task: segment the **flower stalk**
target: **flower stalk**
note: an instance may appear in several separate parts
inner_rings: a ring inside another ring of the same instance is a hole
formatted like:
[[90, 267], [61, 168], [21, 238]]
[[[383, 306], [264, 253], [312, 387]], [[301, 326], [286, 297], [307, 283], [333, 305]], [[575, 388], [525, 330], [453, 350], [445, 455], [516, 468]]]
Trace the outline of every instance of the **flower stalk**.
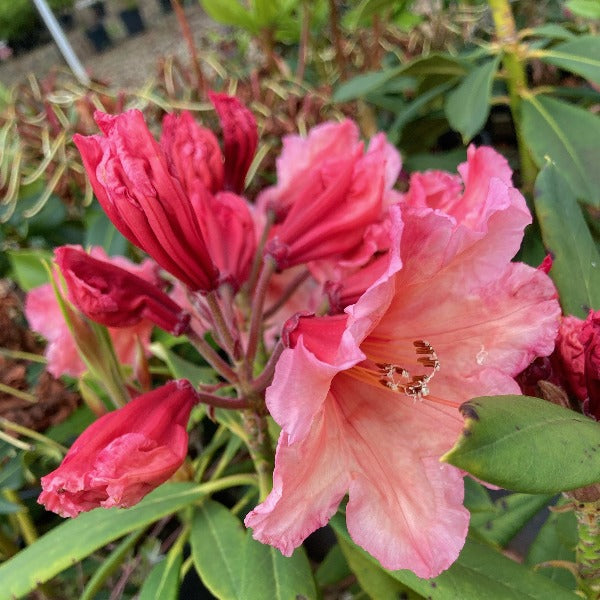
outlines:
[[489, 4], [492, 14], [498, 40], [504, 53], [503, 63], [506, 74], [509, 97], [509, 104], [514, 124], [519, 152], [522, 187], [526, 194], [531, 194], [537, 173], [537, 168], [528, 150], [522, 128], [521, 109], [521, 98], [528, 91], [527, 80], [524, 63], [513, 14], [508, 0], [489, 0]]
[[577, 519], [578, 541], [576, 548], [577, 582], [579, 593], [589, 600], [597, 600], [600, 596], [600, 500], [589, 502], [582, 502], [574, 504], [574, 511]]

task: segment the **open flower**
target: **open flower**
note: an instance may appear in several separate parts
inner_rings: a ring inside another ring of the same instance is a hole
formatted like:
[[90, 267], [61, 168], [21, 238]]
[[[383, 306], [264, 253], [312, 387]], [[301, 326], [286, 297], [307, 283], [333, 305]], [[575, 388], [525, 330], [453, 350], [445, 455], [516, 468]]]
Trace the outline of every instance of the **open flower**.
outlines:
[[467, 532], [469, 516], [463, 505], [462, 472], [438, 460], [452, 445], [464, 425], [457, 406], [474, 396], [520, 393], [514, 377], [536, 357], [552, 352], [560, 311], [554, 286], [545, 273], [521, 264], [509, 263], [530, 220], [523, 198], [502, 177], [496, 178], [467, 164], [472, 177], [466, 191], [450, 213], [426, 205], [412, 206], [407, 201], [390, 209], [391, 239], [386, 269], [346, 313], [325, 317], [300, 317], [288, 324], [289, 337], [266, 397], [269, 410], [282, 429], [277, 449], [273, 491], [245, 520], [257, 540], [277, 546], [287, 556], [313, 531], [327, 522], [347, 493], [346, 519], [351, 537], [389, 569], [409, 569], [421, 577], [435, 577], [457, 558]]
[[174, 335], [179, 335], [184, 332], [190, 322], [190, 315], [184, 311], [156, 285], [122, 268], [104, 260], [99, 260], [88, 254], [79, 247], [71, 246], [65, 246], [55, 249], [56, 261], [66, 281], [70, 299], [81, 312], [91, 319], [106, 326], [117, 327], [131, 327], [146, 319]]
[[[240, 286], [243, 273], [225, 273], [221, 278], [218, 250], [212, 248], [203, 227], [206, 197], [228, 189], [241, 192], [240, 182], [244, 179], [256, 145], [256, 126], [251, 113], [235, 99], [228, 101], [220, 95], [214, 95], [215, 106], [221, 117], [225, 134], [225, 158], [220, 152], [213, 134], [194, 122], [190, 115], [184, 113], [181, 117], [169, 116], [165, 118], [163, 137], [159, 143], [152, 137], [139, 110], [130, 110], [114, 117], [97, 111], [95, 118], [104, 135], [74, 136], [95, 193], [105, 212], [120, 232], [134, 244], [145, 251], [162, 267], [195, 291], [207, 292], [216, 289], [224, 279]], [[248, 207], [240, 197], [235, 210], [227, 213], [233, 227], [221, 227], [216, 235], [220, 242], [239, 248], [242, 242], [234, 237], [247, 229], [246, 223], [251, 219]], [[231, 200], [215, 199], [215, 210], [223, 212], [222, 206], [231, 204]], [[252, 237], [246, 236], [244, 252], [255, 243]], [[242, 161], [233, 151], [243, 146], [245, 155]], [[246, 269], [245, 261], [230, 258], [227, 265], [242, 263], [242, 268]], [[239, 121], [246, 125], [232, 133]]]
[[[77, 377], [87, 369], [78, 353], [75, 342], [63, 316], [52, 287], [49, 283], [33, 289], [27, 294], [25, 305], [25, 314], [32, 329], [45, 337], [48, 342], [45, 353], [48, 363], [48, 371], [56, 378], [64, 374]], [[121, 363], [132, 365], [136, 362], [136, 355], [138, 343], [149, 353], [150, 337], [154, 324], [145, 318], [127, 327], [109, 327], [109, 332], [117, 357]], [[94, 259], [124, 269], [154, 286], [158, 286], [160, 282], [156, 263], [149, 258], [140, 264], [135, 264], [123, 257], [108, 257], [101, 247], [93, 247], [90, 253]]]
[[97, 507], [130, 506], [140, 501], [144, 496], [173, 475], [183, 462], [187, 453], [188, 438], [186, 427], [190, 412], [197, 400], [196, 392], [190, 383], [184, 380], [177, 380], [139, 396], [122, 408], [102, 416], [85, 430], [74, 443], [58, 468], [41, 479], [42, 491], [38, 501], [48, 509], [63, 516], [75, 517], [80, 513]]

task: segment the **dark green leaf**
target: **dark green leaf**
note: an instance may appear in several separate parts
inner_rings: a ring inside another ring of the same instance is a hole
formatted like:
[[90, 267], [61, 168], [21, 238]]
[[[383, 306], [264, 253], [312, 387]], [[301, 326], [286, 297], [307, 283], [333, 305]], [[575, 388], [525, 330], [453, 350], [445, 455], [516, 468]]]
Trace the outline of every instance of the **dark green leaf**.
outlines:
[[554, 262], [550, 274], [557, 286], [564, 313], [585, 317], [589, 308], [600, 309], [600, 255], [582, 214], [581, 209], [566, 181], [555, 165], [547, 164], [538, 176], [535, 187], [535, 208], [545, 247], [554, 255]]
[[21, 289], [27, 292], [34, 288], [44, 284], [48, 282], [48, 274], [42, 263], [43, 260], [52, 261], [53, 258], [52, 253], [42, 250], [13, 250], [7, 252], [11, 266], [13, 276]]
[[[530, 547], [525, 561], [527, 565], [532, 566], [548, 561], [559, 560], [571, 562], [575, 562], [575, 547], [577, 543], [577, 525], [574, 513], [570, 510], [566, 512], [552, 512], [540, 530]], [[567, 569], [547, 567], [537, 571], [541, 574], [569, 589], [574, 589], [576, 584], [574, 577]], [[567, 501], [562, 501], [559, 505], [563, 504]]]
[[554, 65], [577, 74], [595, 83], [600, 84], [600, 38], [596, 35], [589, 35], [587, 36], [580, 36], [557, 45], [548, 50], [543, 51], [540, 57], [543, 61]]
[[192, 554], [196, 568], [205, 585], [218, 599], [225, 600], [259, 598], [282, 600], [294, 599], [298, 596], [313, 600], [317, 595], [309, 563], [302, 548], [297, 549], [292, 557], [286, 558], [276, 549], [253, 540], [250, 531], [244, 532], [240, 521], [223, 506], [216, 502], [207, 499], [195, 512], [191, 536]]
[[[14, 513], [22, 510], [22, 507], [16, 504], [5, 499], [0, 497], [0, 515]], [[0, 474], [1, 476], [1, 471]]]
[[352, 571], [355, 575], [361, 587], [371, 598], [379, 600], [396, 600], [401, 597], [410, 600], [418, 600], [423, 597], [407, 587], [363, 552], [358, 550], [357, 546], [343, 536], [339, 536], [338, 541], [341, 548]]
[[490, 110], [490, 100], [494, 78], [498, 68], [500, 56], [497, 56], [472, 70], [462, 81], [459, 85], [448, 94], [445, 106], [446, 115], [452, 128], [461, 133], [464, 142], [468, 143], [484, 126]]
[[554, 23], [547, 23], [547, 24], [536, 27], [529, 30], [529, 36], [535, 36], [559, 39], [571, 39], [576, 36], [564, 26]]
[[122, 255], [126, 254], [128, 242], [116, 228], [108, 218], [104, 212], [98, 210], [88, 213], [85, 218], [86, 227], [84, 245], [86, 248], [96, 246], [101, 246], [109, 256]]
[[332, 585], [349, 576], [351, 572], [340, 546], [337, 543], [328, 553], [315, 572], [315, 579], [320, 588]]
[[165, 484], [150, 494], [134, 507], [127, 509], [97, 509], [66, 521], [43, 536], [0, 566], [0, 580], [2, 584], [2, 592], [9, 598], [20, 598], [59, 573], [106, 544], [136, 529], [177, 511], [198, 500], [203, 494], [196, 484], [183, 482]]
[[600, 206], [600, 170], [597, 163], [598, 141], [600, 137], [600, 117], [580, 108], [555, 99], [540, 95], [524, 98], [522, 105], [523, 132], [527, 143], [539, 168], [546, 164], [548, 158], [555, 163], [560, 172], [566, 177], [578, 198], [595, 206]]
[[549, 504], [554, 495], [511, 494], [501, 498], [495, 502], [489, 512], [476, 512], [471, 515], [471, 527], [475, 529], [479, 537], [492, 544], [505, 547], [510, 541], [527, 523], [534, 516], [543, 508]]
[[4, 489], [17, 490], [22, 486], [24, 481], [23, 468], [23, 453], [19, 453], [13, 457], [0, 467], [0, 489]]
[[213, 595], [222, 600], [241, 598], [240, 594], [242, 589], [243, 579], [242, 567], [245, 553], [246, 535], [239, 520], [231, 514], [229, 510], [219, 503], [208, 499], [195, 509], [190, 540], [193, 560], [197, 571], [203, 582]]
[[526, 493], [556, 493], [577, 488], [600, 481], [600, 424], [580, 414], [540, 399], [524, 396], [496, 396], [476, 398], [462, 405], [460, 409], [465, 419], [465, 427], [455, 446], [441, 459], [472, 474], [482, 480], [504, 488]]
[[[514, 600], [575, 600], [579, 597], [553, 583], [546, 578], [509, 559], [485, 544], [472, 539], [467, 538], [465, 545], [456, 562], [445, 572], [431, 580], [420, 579], [411, 572], [404, 570], [389, 572], [390, 576], [426, 598], [433, 600], [474, 600], [491, 599]], [[343, 515], [337, 514], [330, 522], [337, 535], [349, 544], [353, 544], [347, 532]], [[378, 565], [377, 561], [363, 550], [355, 546], [355, 552], [361, 553], [364, 558]]]
[[180, 584], [179, 578], [182, 561], [182, 554], [178, 553], [173, 556], [169, 555], [154, 566], [141, 588], [138, 600], [176, 600], [179, 598]]
[[432, 169], [455, 172], [458, 165], [462, 162], [466, 161], [466, 152], [465, 148], [459, 148], [447, 152], [414, 154], [406, 157], [402, 164], [408, 172], [421, 171]]
[[336, 89], [333, 95], [332, 100], [339, 103], [346, 102], [363, 97], [372, 92], [379, 89], [386, 83], [398, 75], [401, 71], [402, 67], [395, 68], [382, 71], [368, 72], [355, 77], [344, 83]]
[[202, 366], [197, 365], [182, 358], [162, 344], [158, 343], [152, 343], [151, 348], [153, 354], [165, 362], [174, 378], [181, 378], [186, 379], [195, 385], [199, 383], [214, 383], [217, 381], [215, 373], [210, 367]]

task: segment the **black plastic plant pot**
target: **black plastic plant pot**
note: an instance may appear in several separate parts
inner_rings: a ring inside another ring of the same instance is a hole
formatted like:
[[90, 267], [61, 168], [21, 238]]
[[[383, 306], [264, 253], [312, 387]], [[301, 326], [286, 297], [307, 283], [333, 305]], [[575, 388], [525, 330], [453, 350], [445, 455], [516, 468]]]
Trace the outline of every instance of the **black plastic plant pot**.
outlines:
[[86, 35], [92, 44], [96, 52], [101, 52], [112, 46], [112, 41], [107, 31], [102, 23], [98, 23], [85, 30]]
[[139, 10], [137, 7], [130, 8], [120, 11], [119, 15], [129, 35], [135, 35], [145, 31], [145, 26]]

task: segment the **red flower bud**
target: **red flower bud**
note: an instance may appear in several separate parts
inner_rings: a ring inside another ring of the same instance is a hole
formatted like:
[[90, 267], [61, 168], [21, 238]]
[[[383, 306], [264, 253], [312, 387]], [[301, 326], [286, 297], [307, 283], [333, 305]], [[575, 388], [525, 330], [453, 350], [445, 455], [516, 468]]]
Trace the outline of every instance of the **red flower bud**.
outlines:
[[89, 426], [77, 439], [58, 468], [41, 479], [43, 489], [38, 501], [48, 509], [61, 515], [74, 517], [81, 512], [90, 510], [97, 507], [130, 506], [138, 502], [148, 493], [171, 477], [183, 463], [187, 453], [188, 438], [186, 427], [190, 412], [197, 400], [197, 395], [191, 384], [184, 380], [177, 380], [136, 398], [121, 409], [108, 413]]
[[63, 246], [55, 250], [56, 261], [66, 281], [70, 300], [81, 312], [94, 321], [110, 327], [130, 327], [146, 319], [175, 335], [179, 335], [185, 331], [190, 321], [190, 315], [184, 311], [158, 287], [136, 275], [111, 263], [96, 259], [77, 247], [71, 246]]
[[587, 397], [582, 406], [583, 413], [600, 422], [600, 311], [590, 311], [588, 316], [583, 325], [580, 336], [580, 340], [583, 344], [585, 360], [584, 367], [585, 382], [587, 389]]

